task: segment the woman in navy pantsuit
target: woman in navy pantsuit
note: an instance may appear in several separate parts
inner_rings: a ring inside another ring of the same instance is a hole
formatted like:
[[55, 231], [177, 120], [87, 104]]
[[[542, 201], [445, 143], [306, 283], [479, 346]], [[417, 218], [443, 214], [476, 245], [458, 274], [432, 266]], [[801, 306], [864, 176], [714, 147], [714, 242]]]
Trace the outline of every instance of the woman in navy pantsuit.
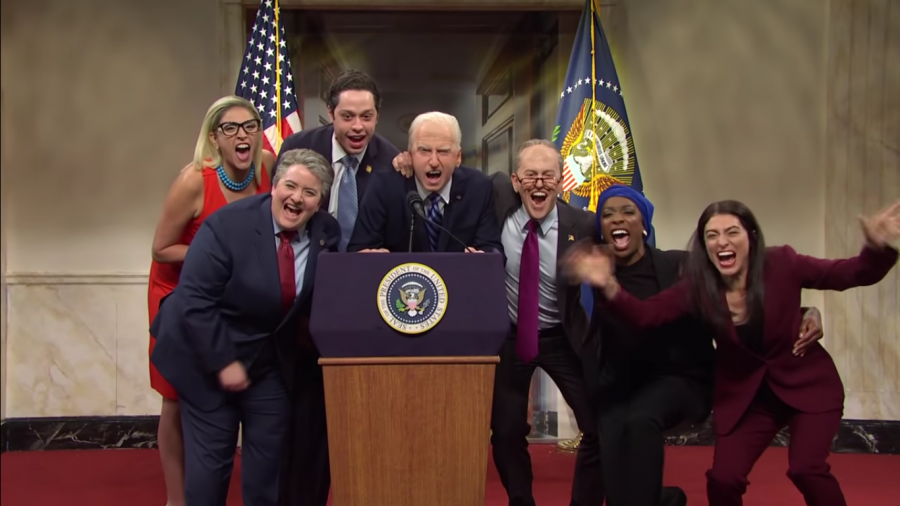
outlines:
[[843, 409], [843, 387], [832, 358], [819, 343], [812, 343], [803, 355], [794, 349], [800, 326], [801, 289], [842, 290], [879, 283], [896, 264], [899, 253], [894, 245], [900, 238], [900, 201], [862, 223], [866, 242], [859, 256], [843, 260], [824, 260], [798, 254], [789, 245], [766, 249], [761, 229], [749, 208], [737, 201], [724, 201], [711, 204], [701, 216], [691, 246], [690, 258], [685, 277], [677, 285], [643, 302], [619, 288], [613, 273], [613, 263], [600, 247], [583, 246], [574, 250], [564, 262], [572, 277], [599, 287], [607, 299], [599, 304], [641, 328], [656, 327], [692, 312], [716, 332], [716, 371], [713, 413], [717, 437], [713, 466], [707, 473], [707, 494], [711, 506], [740, 505], [748, 483], [747, 478], [754, 464], [782, 426], [789, 426], [791, 434], [788, 475], [810, 506], [843, 506], [847, 504], [827, 461], [831, 443], [839, 425]]

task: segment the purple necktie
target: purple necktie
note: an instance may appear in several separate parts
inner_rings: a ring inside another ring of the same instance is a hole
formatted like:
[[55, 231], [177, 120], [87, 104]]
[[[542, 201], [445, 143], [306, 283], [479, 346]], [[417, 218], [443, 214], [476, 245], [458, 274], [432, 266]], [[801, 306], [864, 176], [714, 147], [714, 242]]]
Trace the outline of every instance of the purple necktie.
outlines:
[[531, 219], [528, 223], [528, 233], [524, 242], [520, 262], [518, 294], [517, 333], [516, 350], [519, 357], [524, 363], [531, 363], [538, 355], [538, 340], [539, 280], [539, 257], [537, 223]]

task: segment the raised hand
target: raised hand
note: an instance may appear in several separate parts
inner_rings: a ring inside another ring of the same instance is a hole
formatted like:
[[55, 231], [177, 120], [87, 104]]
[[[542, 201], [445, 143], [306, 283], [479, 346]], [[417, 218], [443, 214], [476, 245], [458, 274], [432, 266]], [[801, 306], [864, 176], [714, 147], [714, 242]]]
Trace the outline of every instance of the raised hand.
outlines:
[[573, 283], [582, 283], [586, 282], [598, 288], [605, 289], [609, 285], [614, 283], [614, 263], [608, 252], [603, 250], [602, 247], [586, 243], [579, 243], [570, 247], [562, 261], [564, 272]]
[[406, 177], [409, 177], [413, 175], [413, 169], [410, 156], [408, 152], [404, 151], [399, 153], [392, 161], [392, 165], [394, 169], [402, 174]]
[[886, 247], [892, 247], [897, 248], [900, 243], [900, 201], [898, 201], [873, 215], [868, 217], [864, 216], [860, 217], [861, 224], [868, 246], [878, 249]]

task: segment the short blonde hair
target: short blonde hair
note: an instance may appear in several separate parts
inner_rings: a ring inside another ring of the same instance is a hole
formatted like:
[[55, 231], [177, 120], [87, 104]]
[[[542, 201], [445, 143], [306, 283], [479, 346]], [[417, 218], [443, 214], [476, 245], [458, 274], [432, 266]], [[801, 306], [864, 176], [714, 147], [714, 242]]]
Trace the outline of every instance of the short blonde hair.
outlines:
[[[206, 165], [216, 169], [222, 162], [220, 154], [210, 138], [210, 134], [218, 127], [224, 114], [229, 110], [235, 107], [241, 107], [250, 112], [254, 118], [262, 123], [261, 115], [252, 103], [244, 98], [232, 95], [218, 99], [208, 110], [204, 118], [194, 153], [193, 164], [196, 170], [202, 170]], [[262, 161], [262, 138], [255, 148], [252, 158], [256, 173], [256, 180], [257, 184], [261, 183]], [[258, 135], [263, 136], [262, 128]]]
[[417, 131], [423, 124], [432, 122], [444, 125], [449, 128], [454, 144], [454, 148], [458, 150], [461, 149], [461, 131], [458, 121], [454, 116], [441, 112], [434, 111], [421, 114], [416, 117], [412, 122], [409, 129], [409, 137], [408, 139], [409, 149], [413, 149], [413, 140]]

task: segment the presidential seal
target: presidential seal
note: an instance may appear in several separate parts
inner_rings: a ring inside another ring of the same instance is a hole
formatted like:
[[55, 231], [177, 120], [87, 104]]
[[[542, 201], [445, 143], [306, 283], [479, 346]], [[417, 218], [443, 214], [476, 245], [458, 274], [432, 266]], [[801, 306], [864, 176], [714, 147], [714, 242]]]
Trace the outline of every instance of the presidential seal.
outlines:
[[587, 199], [591, 201], [588, 207], [594, 209], [596, 197], [604, 190], [614, 184], [630, 185], [634, 176], [635, 168], [634, 146], [632, 137], [628, 127], [612, 107], [602, 102], [586, 98], [579, 113], [563, 139], [561, 153], [564, 160], [562, 198], [566, 201]]
[[408, 263], [397, 266], [386, 274], [379, 286], [377, 296], [379, 311], [385, 322], [393, 329], [406, 334], [421, 334], [436, 326], [445, 314], [448, 302], [446, 286], [442, 278], [430, 267], [417, 263]]

